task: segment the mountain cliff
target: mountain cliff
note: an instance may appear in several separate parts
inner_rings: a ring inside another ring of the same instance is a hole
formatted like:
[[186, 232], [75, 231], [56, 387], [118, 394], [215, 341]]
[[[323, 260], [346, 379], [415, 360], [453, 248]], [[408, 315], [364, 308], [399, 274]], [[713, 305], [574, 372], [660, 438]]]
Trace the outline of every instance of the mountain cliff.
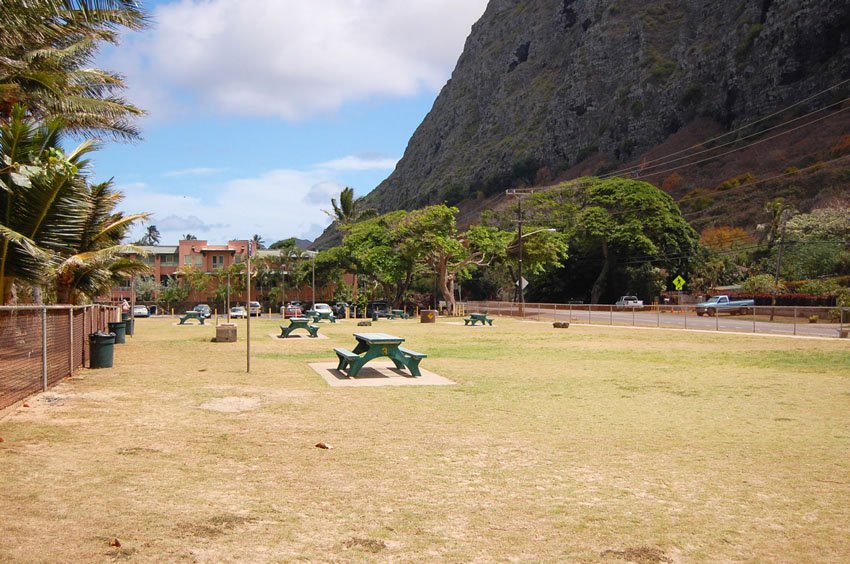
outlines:
[[[473, 27], [454, 72], [411, 139], [394, 172], [367, 196], [365, 203], [382, 211], [439, 203], [486, 202], [511, 187], [541, 185], [582, 174], [601, 174], [628, 168], [633, 176], [644, 175], [679, 199], [708, 197], [710, 208], [723, 181], [741, 185], [791, 168], [800, 169], [850, 152], [850, 142], [841, 150], [842, 137], [850, 132], [846, 100], [850, 95], [850, 3], [846, 0], [644, 0], [640, 2], [607, 0], [491, 0], [482, 18]], [[846, 191], [846, 175], [830, 176], [831, 191]], [[692, 153], [722, 148], [695, 158]], [[746, 128], [756, 121], [760, 130]], [[668, 163], [681, 150], [680, 160]], [[705, 140], [727, 135], [709, 144]]]

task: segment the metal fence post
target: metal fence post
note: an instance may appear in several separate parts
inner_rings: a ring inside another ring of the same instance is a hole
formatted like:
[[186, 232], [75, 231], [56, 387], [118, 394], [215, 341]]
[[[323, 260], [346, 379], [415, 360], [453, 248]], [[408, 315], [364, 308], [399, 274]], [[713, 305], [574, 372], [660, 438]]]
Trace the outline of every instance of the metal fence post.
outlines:
[[42, 306], [42, 328], [41, 326], [42, 334], [42, 377], [43, 391], [47, 391], [48, 381], [47, 354], [47, 308]]
[[69, 352], [69, 375], [73, 375], [73, 374], [75, 368], [74, 363], [74, 350], [75, 352], [74, 343], [74, 310], [73, 306], [69, 306], [69, 339], [70, 343]]
[[794, 310], [793, 334], [796, 335], [797, 333], [797, 307], [795, 306], [793, 312]]

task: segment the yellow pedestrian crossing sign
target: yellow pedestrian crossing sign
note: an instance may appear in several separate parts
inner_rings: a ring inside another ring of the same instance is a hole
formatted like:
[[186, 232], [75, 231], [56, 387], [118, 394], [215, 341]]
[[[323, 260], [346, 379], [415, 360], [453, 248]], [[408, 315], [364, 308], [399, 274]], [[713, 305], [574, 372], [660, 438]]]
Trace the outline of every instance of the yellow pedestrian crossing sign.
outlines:
[[673, 280], [674, 287], [675, 286], [676, 291], [681, 291], [685, 285], [686, 284], [686, 280], [680, 275]]

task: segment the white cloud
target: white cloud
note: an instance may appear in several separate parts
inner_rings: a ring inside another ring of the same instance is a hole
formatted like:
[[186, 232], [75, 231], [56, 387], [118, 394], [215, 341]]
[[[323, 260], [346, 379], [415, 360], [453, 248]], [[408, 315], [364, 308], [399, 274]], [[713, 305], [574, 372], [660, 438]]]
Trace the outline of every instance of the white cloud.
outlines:
[[324, 0], [320, 2], [299, 0], [183, 0], [158, 6], [154, 13], [156, 28], [128, 38], [125, 45], [111, 53], [105, 65], [125, 73], [132, 90], [129, 98], [150, 109], [153, 115], [172, 115], [199, 107], [216, 113], [235, 115], [277, 116], [294, 121], [339, 109], [344, 103], [379, 96], [409, 96], [424, 90], [438, 90], [447, 80], [472, 25], [482, 14], [488, 0]]
[[196, 176], [201, 176], [214, 174], [225, 171], [227, 169], [215, 168], [195, 167], [197, 168], [190, 168], [164, 172], [162, 176], [169, 177]]
[[[283, 169], [269, 171], [253, 177], [232, 180], [218, 185], [206, 185], [204, 198], [169, 194], [165, 190], [138, 183], [117, 187], [126, 195], [121, 209], [131, 212], [145, 210], [154, 214], [148, 223], [156, 225], [162, 236], [161, 244], [175, 244], [182, 234], [189, 233], [217, 244], [236, 238], [250, 238], [254, 233], [259, 234], [270, 243], [288, 237], [315, 238], [331, 221], [322, 210], [330, 207], [330, 198], [338, 196], [343, 187], [324, 171], [303, 171]], [[130, 238], [136, 239], [143, 234], [143, 226], [137, 225]]]
[[392, 170], [396, 165], [399, 159], [379, 156], [346, 156], [341, 158], [317, 164], [315, 168], [335, 170]]

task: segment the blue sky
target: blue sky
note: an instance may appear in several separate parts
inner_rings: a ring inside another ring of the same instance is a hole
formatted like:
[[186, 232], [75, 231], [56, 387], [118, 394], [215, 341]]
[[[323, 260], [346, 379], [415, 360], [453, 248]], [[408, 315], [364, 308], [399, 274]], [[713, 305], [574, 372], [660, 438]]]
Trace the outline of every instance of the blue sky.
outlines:
[[[184, 0], [144, 2], [155, 20], [152, 30], [126, 36], [119, 47], [103, 50], [98, 65], [126, 76], [128, 99], [149, 112], [139, 123], [144, 140], [133, 144], [108, 143], [94, 157], [96, 180], [112, 177], [126, 197], [121, 208], [128, 212], [151, 212], [164, 244], [174, 244], [186, 232], [213, 243], [260, 234], [269, 243], [291, 236], [314, 239], [331, 221], [323, 211], [346, 185], [361, 197], [390, 174], [412, 135], [450, 75], [473, 23], [483, 14], [487, 0]], [[132, 236], [138, 238], [147, 225], [138, 225]]]

